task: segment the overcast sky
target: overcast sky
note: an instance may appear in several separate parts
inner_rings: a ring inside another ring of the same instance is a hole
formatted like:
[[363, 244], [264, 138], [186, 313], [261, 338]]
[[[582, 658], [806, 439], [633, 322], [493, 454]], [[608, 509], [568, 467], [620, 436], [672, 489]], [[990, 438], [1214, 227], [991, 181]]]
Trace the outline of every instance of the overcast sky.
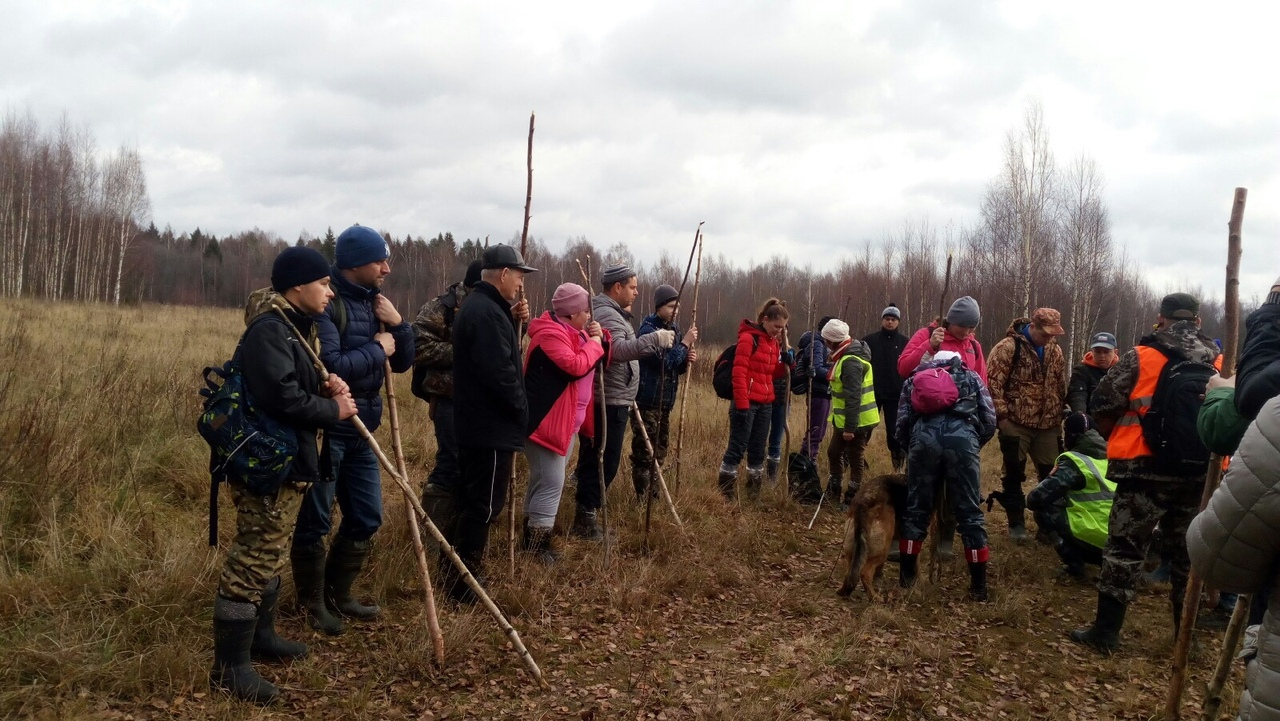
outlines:
[[403, 235], [509, 238], [520, 230], [525, 192], [525, 148], [529, 111], [536, 111], [532, 234], [558, 251], [569, 237], [585, 236], [599, 246], [624, 240], [642, 260], [685, 253], [698, 220], [706, 222], [707, 251], [760, 262], [777, 252], [817, 269], [921, 217], [942, 228], [975, 224], [981, 197], [999, 168], [1002, 144], [1031, 99], [1041, 102], [1060, 166], [1085, 152], [1104, 173], [1114, 236], [1158, 291], [1189, 282], [1220, 293], [1232, 189], [1247, 186], [1244, 297], [1263, 293], [1280, 271], [1280, 59], [1271, 4], [1068, 3], [988, 2], [546, 2], [33, 2], [0, 0], [6, 33], [0, 48], [0, 104], [52, 127], [62, 113], [90, 127], [105, 150], [131, 143], [144, 155], [155, 223], [224, 234], [257, 226], [290, 239], [360, 222]]

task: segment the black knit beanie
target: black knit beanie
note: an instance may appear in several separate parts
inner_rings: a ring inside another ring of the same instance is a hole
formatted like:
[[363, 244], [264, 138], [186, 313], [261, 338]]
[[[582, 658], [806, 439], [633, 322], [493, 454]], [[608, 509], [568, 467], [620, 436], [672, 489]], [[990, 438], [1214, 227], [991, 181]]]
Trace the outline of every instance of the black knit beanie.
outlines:
[[271, 280], [273, 289], [282, 293], [293, 287], [310, 283], [330, 275], [330, 267], [328, 261], [317, 251], [311, 248], [293, 246], [280, 253], [273, 262]]

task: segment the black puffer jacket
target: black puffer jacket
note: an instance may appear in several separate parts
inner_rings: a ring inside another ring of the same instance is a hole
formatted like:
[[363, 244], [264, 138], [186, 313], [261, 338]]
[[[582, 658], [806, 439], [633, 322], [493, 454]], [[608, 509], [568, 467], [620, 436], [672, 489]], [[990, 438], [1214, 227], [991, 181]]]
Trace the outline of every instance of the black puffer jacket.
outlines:
[[454, 320], [453, 333], [454, 355], [454, 416], [457, 440], [460, 447], [516, 451], [523, 448], [527, 435], [528, 407], [523, 376], [521, 352], [516, 321], [511, 312], [511, 306], [493, 285], [482, 281], [473, 289]]
[[[330, 303], [324, 315], [316, 317], [321, 347], [320, 356], [327, 369], [347, 382], [356, 401], [360, 418], [371, 432], [380, 426], [382, 411], [381, 389], [384, 382], [384, 365], [386, 357], [381, 345], [372, 338], [380, 331], [380, 324], [372, 309], [372, 301], [380, 292], [351, 283], [335, 267], [331, 274], [331, 286], [337, 295]], [[414, 357], [414, 333], [408, 322], [386, 329], [395, 339], [396, 350], [391, 360], [392, 371], [398, 373], [411, 369]], [[334, 430], [335, 435], [354, 437], [358, 434], [351, 419], [340, 423]], [[338, 325], [344, 312], [346, 316], [345, 331], [340, 338]]]
[[1264, 404], [1272, 398], [1280, 395], [1280, 294], [1273, 293], [1268, 296], [1265, 303], [1248, 316], [1246, 323], [1246, 340], [1237, 367], [1235, 404], [1239, 413], [1248, 420], [1254, 419]]
[[909, 339], [899, 331], [889, 331], [882, 329], [865, 336], [862, 340], [870, 347], [874, 381], [874, 390], [878, 405], [896, 405], [902, 391], [903, 378], [898, 374], [898, 361]]
[[[247, 389], [254, 399], [257, 408], [295, 430], [299, 449], [289, 473], [289, 480], [314, 482], [319, 480], [319, 462], [316, 439], [318, 428], [332, 428], [338, 421], [338, 406], [335, 400], [318, 395], [320, 377], [300, 340], [274, 311], [261, 314], [251, 322], [244, 334], [240, 348], [243, 372]], [[313, 319], [298, 312], [290, 306], [286, 313], [297, 328], [306, 336], [312, 336]]]

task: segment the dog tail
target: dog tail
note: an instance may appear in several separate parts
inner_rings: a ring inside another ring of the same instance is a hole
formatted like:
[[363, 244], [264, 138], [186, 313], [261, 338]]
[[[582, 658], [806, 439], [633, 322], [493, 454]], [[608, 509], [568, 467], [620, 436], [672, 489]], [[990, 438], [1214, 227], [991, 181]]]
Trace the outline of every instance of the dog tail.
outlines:
[[868, 521], [866, 517], [867, 507], [860, 505], [855, 505], [850, 511], [845, 528], [845, 536], [842, 556], [847, 562], [845, 579], [837, 594], [844, 596], [851, 594], [858, 582], [860, 570], [866, 562], [869, 550], [867, 531]]

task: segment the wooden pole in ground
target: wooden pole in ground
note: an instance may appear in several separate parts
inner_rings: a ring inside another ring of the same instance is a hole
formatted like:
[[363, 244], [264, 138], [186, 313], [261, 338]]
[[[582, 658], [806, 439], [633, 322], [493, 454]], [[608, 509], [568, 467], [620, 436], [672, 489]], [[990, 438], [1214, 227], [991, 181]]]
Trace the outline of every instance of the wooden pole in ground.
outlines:
[[[510, 641], [532, 677], [542, 687], [547, 687], [540, 669], [515, 630], [481, 584], [476, 579], [438, 528], [426, 513], [406, 478], [390, 460], [357, 414], [350, 419], [361, 437], [367, 442], [384, 469], [399, 485], [407, 501], [459, 573], [462, 579], [493, 617]], [[309, 343], [302, 340], [301, 344], [310, 357], [323, 382], [328, 380], [329, 374], [315, 350]], [[282, 318], [300, 340], [306, 338], [296, 327], [281, 308], [275, 307], [274, 311]]]
[[[677, 321], [685, 287], [693, 264], [695, 253], [700, 246], [700, 229], [704, 222], [700, 220], [695, 232], [695, 237], [677, 295], [677, 304], [671, 320], [672, 328], [678, 330]], [[664, 421], [669, 427], [670, 420], [669, 411], [664, 411], [662, 406], [665, 395], [665, 387], [667, 375], [666, 366], [667, 354], [671, 351], [659, 349], [659, 363], [660, 375], [658, 391], [659, 424], [654, 430], [659, 432]], [[651, 488], [645, 488], [644, 545], [648, 549], [648, 536], [651, 522], [653, 494]], [[661, 474], [660, 467], [651, 444], [646, 440], [653, 466]], [[643, 427], [645, 421], [636, 406], [636, 421]], [[675, 338], [673, 344], [681, 342], [681, 338]], [[647, 429], [643, 430], [647, 440]]]
[[[672, 513], [678, 527], [683, 527], [683, 523], [679, 517], [663, 476], [660, 465], [654, 458], [653, 467], [656, 481], [663, 497]], [[647, 450], [653, 456], [653, 447], [642, 419], [638, 405], [633, 401], [631, 408], [633, 416], [638, 425], [638, 429]], [[648, 511], [646, 511], [646, 521], [645, 534], [643, 538], [643, 546], [648, 551]]]
[[[809, 358], [806, 367], [806, 396], [805, 434], [802, 438], [801, 454], [808, 458], [807, 439], [813, 437], [812, 412], [812, 403], [813, 383], [815, 370], [813, 364], [815, 352], [815, 344], [824, 342], [821, 337], [820, 330], [814, 330], [813, 323], [814, 308], [812, 290], [812, 275], [810, 271], [807, 292], [807, 309], [806, 328], [810, 335], [810, 344], [807, 351]], [[788, 454], [787, 463], [787, 488], [790, 493], [790, 479], [789, 474], [790, 458]]]
[[[941, 559], [938, 554], [938, 548], [940, 533], [946, 519], [954, 513], [949, 499], [945, 480], [939, 480], [935, 502], [933, 530], [929, 533], [930, 565], [930, 581], [936, 583], [941, 580], [942, 572]], [[939, 300], [936, 324], [941, 327], [944, 321], [954, 255], [948, 251], [944, 274], [944, 284]], [[886, 424], [886, 433], [892, 433], [894, 429], [888, 429]], [[949, 538], [947, 543], [952, 543], [953, 539]], [[954, 528], [954, 523], [949, 524]]]
[[[685, 425], [685, 413], [687, 405], [687, 400], [691, 383], [686, 379], [681, 394], [679, 421], [675, 458], [675, 487], [678, 492], [680, 486], [683, 440]], [[691, 313], [691, 327], [697, 327], [697, 315], [700, 284], [700, 269], [703, 243], [699, 240], [697, 247], [698, 251], [695, 272], [694, 298]]]
[[[507, 496], [508, 554], [510, 577], [514, 578], [515, 570], [516, 525], [515, 520], [515, 490], [517, 478], [517, 460], [513, 457], [512, 467], [509, 479]], [[532, 185], [532, 156], [535, 114], [531, 112], [529, 126], [527, 148], [527, 179], [520, 252], [522, 260], [527, 252], [527, 243], [530, 218]], [[526, 325], [520, 323], [520, 342], [523, 347]], [[522, 288], [519, 300], [523, 301], [525, 297]]]
[[[444, 664], [445, 649], [443, 637], [438, 618], [426, 555], [417, 518], [412, 507], [407, 506], [408, 523], [423, 588], [425, 609], [437, 665], [442, 668]], [[407, 478], [407, 473], [401, 438], [400, 426], [391, 365], [389, 359], [384, 363], [385, 388], [389, 417], [392, 433], [392, 444], [397, 467], [401, 475]]]
[[[593, 439], [593, 444], [597, 450], [597, 463], [598, 481], [601, 499], [600, 515], [602, 534], [603, 554], [605, 567], [610, 566], [610, 543], [607, 516], [607, 486], [605, 476], [604, 452], [607, 441], [607, 408], [605, 390], [604, 372], [607, 358], [603, 356], [596, 367], [596, 399], [601, 410], [600, 423], [596, 424], [596, 439]], [[586, 288], [590, 297], [591, 289], [589, 274], [591, 259], [587, 255], [587, 266], [584, 270], [581, 260], [576, 260]], [[594, 321], [594, 313], [589, 301], [588, 308], [590, 319]], [[594, 404], [590, 411], [594, 413]]]
[[1224, 634], [1223, 647], [1213, 676], [1208, 684], [1201, 714], [1202, 721], [1217, 721], [1223, 700], [1222, 691], [1231, 668], [1249, 612], [1251, 597], [1242, 593], [1238, 598], [1227, 628]]
[[[1236, 188], [1229, 224], [1228, 257], [1226, 268], [1225, 309], [1225, 324], [1227, 331], [1224, 336], [1222, 375], [1228, 377], [1233, 374], [1238, 344], [1239, 299], [1239, 267], [1242, 250], [1241, 231], [1247, 193], [1246, 188]], [[1171, 684], [1166, 698], [1165, 719], [1175, 720], [1180, 718], [1181, 702], [1187, 674], [1187, 661], [1203, 583], [1196, 570], [1192, 568], [1187, 582], [1178, 634], [1171, 665]], [[1218, 454], [1211, 454], [1200, 505], [1202, 511], [1221, 481], [1222, 459]]]

